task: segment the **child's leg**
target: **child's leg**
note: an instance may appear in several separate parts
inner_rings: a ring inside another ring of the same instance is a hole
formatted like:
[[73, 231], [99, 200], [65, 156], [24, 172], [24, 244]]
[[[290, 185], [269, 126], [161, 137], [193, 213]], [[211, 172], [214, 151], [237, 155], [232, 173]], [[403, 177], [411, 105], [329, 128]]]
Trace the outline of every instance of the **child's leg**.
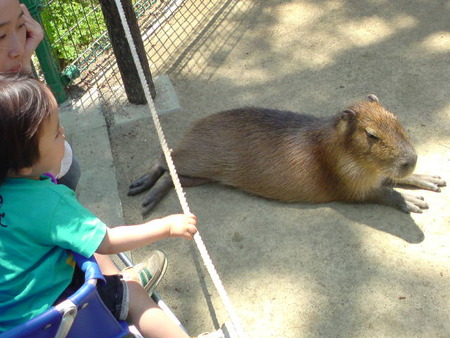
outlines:
[[120, 272], [115, 264], [112, 260], [108, 255], [94, 254], [94, 256], [98, 264], [103, 275], [112, 275], [119, 274]]
[[153, 250], [145, 260], [137, 264], [132, 267], [128, 267], [120, 271], [110, 257], [107, 255], [93, 254], [104, 276], [121, 274], [125, 280], [134, 280], [140, 282], [141, 284], [147, 292], [152, 292], [164, 275], [167, 267], [167, 259], [164, 253], [159, 250]]
[[126, 281], [129, 288], [129, 317], [133, 323], [144, 337], [168, 337], [172, 338], [181, 337], [189, 337], [182, 329], [178, 327], [148, 295], [147, 293], [139, 283], [134, 281]]

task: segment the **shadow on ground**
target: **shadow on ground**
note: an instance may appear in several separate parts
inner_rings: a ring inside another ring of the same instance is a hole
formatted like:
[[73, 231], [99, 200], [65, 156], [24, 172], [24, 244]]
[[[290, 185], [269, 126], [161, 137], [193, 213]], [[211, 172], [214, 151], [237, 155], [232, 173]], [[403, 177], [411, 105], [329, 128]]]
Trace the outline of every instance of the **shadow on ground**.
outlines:
[[[199, 217], [199, 229], [225, 286], [250, 337], [446, 336], [450, 331], [449, 312], [449, 188], [440, 193], [414, 191], [427, 199], [431, 208], [420, 215], [405, 215], [396, 210], [376, 205], [353, 205], [334, 203], [322, 205], [287, 204], [265, 200], [215, 184], [188, 189], [187, 196], [191, 209]], [[448, 97], [450, 38], [448, 1], [372, 1], [293, 1], [230, 1], [178, 58], [169, 72], [184, 110], [160, 117], [169, 143], [173, 147], [192, 122], [213, 112], [241, 106], [262, 106], [325, 115], [333, 114], [370, 93], [376, 94], [386, 107], [398, 115], [415, 142], [419, 156], [418, 171], [450, 178], [450, 105]], [[152, 246], [165, 250], [170, 258], [169, 271], [160, 288], [162, 295], [193, 334], [210, 329], [229, 319], [199, 260], [194, 244], [181, 240], [165, 240]], [[140, 203], [144, 195], [126, 197], [129, 183], [144, 173], [159, 156], [159, 144], [149, 118], [110, 127], [110, 135], [125, 218], [128, 223], [142, 222]], [[157, 217], [181, 211], [174, 193], [170, 193], [150, 217]], [[146, 248], [135, 252], [135, 261], [146, 254]], [[120, 114], [121, 107], [112, 107], [112, 113]]]

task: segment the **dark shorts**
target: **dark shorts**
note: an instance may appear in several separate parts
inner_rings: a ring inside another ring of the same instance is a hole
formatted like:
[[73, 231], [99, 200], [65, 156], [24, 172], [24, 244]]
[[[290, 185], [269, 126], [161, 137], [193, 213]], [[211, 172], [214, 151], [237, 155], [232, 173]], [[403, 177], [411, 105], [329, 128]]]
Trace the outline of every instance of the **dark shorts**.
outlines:
[[[113, 275], [109, 276], [104, 276], [106, 280], [106, 283], [97, 283], [97, 292], [105, 305], [117, 320], [124, 320], [128, 317], [129, 301], [128, 288], [126, 282], [123, 280], [121, 275]], [[66, 289], [58, 298], [54, 305], [58, 304], [72, 295], [85, 283], [84, 274], [80, 268], [76, 265], [71, 284]]]

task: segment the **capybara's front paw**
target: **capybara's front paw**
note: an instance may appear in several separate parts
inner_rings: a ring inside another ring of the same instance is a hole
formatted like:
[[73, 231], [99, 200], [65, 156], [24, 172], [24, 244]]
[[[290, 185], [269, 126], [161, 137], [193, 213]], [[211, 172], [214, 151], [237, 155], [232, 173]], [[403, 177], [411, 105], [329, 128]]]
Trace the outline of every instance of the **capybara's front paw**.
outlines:
[[414, 186], [419, 188], [437, 192], [441, 191], [440, 187], [446, 186], [446, 181], [439, 176], [428, 175], [416, 174], [411, 175], [397, 181], [397, 183], [402, 184]]
[[422, 213], [423, 208], [424, 209], [428, 209], [429, 207], [427, 202], [425, 202], [424, 198], [421, 196], [412, 195], [408, 194], [402, 193], [403, 198], [404, 196], [405, 204], [407, 209], [402, 211], [404, 211], [408, 213], [412, 212], [417, 213]]

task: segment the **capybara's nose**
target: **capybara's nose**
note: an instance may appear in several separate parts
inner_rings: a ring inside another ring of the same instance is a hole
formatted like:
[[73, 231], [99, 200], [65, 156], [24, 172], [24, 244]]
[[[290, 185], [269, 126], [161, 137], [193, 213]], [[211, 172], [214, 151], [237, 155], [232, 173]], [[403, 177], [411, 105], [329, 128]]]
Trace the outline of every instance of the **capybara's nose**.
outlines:
[[417, 161], [417, 154], [413, 153], [409, 153], [407, 158], [403, 161], [400, 166], [402, 173], [403, 173], [406, 175], [407, 175], [413, 172], [415, 168]]

